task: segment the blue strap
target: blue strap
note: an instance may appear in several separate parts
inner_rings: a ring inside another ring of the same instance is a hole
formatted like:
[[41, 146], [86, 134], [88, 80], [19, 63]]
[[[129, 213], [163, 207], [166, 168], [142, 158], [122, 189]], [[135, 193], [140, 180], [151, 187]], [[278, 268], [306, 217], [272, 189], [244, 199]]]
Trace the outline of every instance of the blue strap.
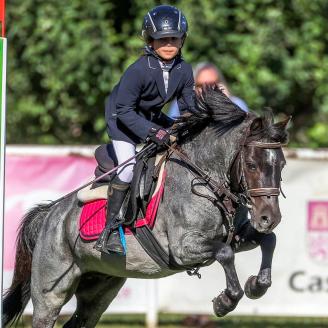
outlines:
[[126, 241], [124, 231], [122, 225], [120, 225], [118, 229], [119, 231], [121, 243], [123, 247], [124, 251], [124, 255], [126, 255], [127, 250], [126, 245]]

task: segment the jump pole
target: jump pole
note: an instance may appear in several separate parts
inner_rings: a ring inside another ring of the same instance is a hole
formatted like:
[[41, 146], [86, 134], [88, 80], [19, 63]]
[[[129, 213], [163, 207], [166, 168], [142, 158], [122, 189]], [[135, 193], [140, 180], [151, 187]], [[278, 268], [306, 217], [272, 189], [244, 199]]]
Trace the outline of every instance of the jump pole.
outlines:
[[[6, 103], [6, 73], [7, 51], [7, 41], [5, 37], [5, 0], [0, 0], [0, 21], [1, 27], [0, 50], [0, 116], [0, 263], [1, 273], [0, 277], [1, 295], [1, 299], [3, 294], [3, 252], [4, 210], [4, 205], [5, 197], [4, 193], [5, 179], [5, 135]], [[2, 302], [1, 300], [0, 309], [0, 327], [2, 327]]]

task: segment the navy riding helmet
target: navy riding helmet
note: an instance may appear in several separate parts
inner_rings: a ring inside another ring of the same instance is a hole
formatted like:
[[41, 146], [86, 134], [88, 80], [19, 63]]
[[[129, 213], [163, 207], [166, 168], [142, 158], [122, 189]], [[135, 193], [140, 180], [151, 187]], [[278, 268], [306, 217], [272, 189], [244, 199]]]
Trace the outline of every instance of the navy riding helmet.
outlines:
[[180, 10], [173, 6], [165, 5], [161, 5], [154, 8], [147, 13], [144, 17], [142, 29], [142, 36], [147, 42], [152, 39], [159, 39], [165, 37], [175, 37], [185, 39], [188, 29], [188, 24], [186, 19], [184, 15]]

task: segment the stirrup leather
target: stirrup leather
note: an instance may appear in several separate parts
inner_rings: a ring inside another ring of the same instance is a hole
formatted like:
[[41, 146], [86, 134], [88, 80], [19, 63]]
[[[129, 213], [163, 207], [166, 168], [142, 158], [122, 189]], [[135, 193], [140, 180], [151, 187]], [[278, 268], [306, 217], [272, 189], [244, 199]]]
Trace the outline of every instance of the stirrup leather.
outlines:
[[107, 241], [111, 232], [111, 231], [110, 227], [106, 225], [104, 229], [101, 233], [97, 240], [95, 246], [94, 244], [94, 249], [95, 249], [101, 252], [102, 251], [106, 249], [106, 247]]

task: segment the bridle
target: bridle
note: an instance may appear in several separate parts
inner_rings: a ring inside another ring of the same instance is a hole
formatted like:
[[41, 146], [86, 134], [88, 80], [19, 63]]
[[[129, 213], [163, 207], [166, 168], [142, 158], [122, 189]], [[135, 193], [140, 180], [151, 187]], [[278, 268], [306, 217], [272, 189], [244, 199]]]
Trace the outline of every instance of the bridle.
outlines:
[[[225, 222], [224, 223], [228, 232], [226, 244], [231, 244], [235, 229], [233, 220], [236, 212], [236, 207], [240, 204], [247, 206], [252, 213], [251, 197], [272, 196], [279, 196], [280, 192], [282, 193], [280, 181], [279, 183], [279, 187], [272, 186], [257, 188], [248, 188], [248, 186], [244, 171], [245, 153], [245, 149], [248, 147], [256, 147], [266, 149], [273, 149], [282, 148], [284, 144], [277, 142], [272, 143], [262, 142], [256, 142], [254, 141], [249, 143], [242, 143], [240, 148], [235, 157], [235, 159], [230, 166], [229, 170], [230, 176], [235, 164], [239, 161], [240, 173], [240, 181], [239, 181], [241, 192], [232, 192], [230, 179], [226, 176], [223, 182], [218, 182], [212, 178], [203, 170], [189, 159], [188, 156], [181, 152], [176, 145], [168, 146], [169, 150], [168, 159], [174, 153], [182, 160], [190, 172], [194, 177], [191, 181], [191, 192], [200, 197], [205, 198], [212, 202], [214, 206], [220, 209], [224, 214]], [[198, 190], [199, 187], [204, 187], [210, 191], [215, 197], [213, 197]]]
[[242, 191], [241, 196], [247, 203], [243, 205], [249, 206], [251, 205], [249, 201], [251, 197], [258, 197], [266, 196], [268, 197], [275, 196], [279, 197], [280, 193], [285, 197], [284, 193], [282, 192], [281, 185], [281, 178], [278, 187], [274, 186], [270, 186], [255, 188], [249, 188], [248, 185], [244, 170], [245, 164], [245, 149], [249, 147], [255, 147], [265, 149], [280, 149], [286, 145], [279, 142], [268, 143], [270, 142], [262, 142], [254, 141], [243, 145], [237, 155], [235, 161], [232, 165], [232, 171], [234, 167], [239, 160], [239, 169], [240, 179], [239, 183]]

